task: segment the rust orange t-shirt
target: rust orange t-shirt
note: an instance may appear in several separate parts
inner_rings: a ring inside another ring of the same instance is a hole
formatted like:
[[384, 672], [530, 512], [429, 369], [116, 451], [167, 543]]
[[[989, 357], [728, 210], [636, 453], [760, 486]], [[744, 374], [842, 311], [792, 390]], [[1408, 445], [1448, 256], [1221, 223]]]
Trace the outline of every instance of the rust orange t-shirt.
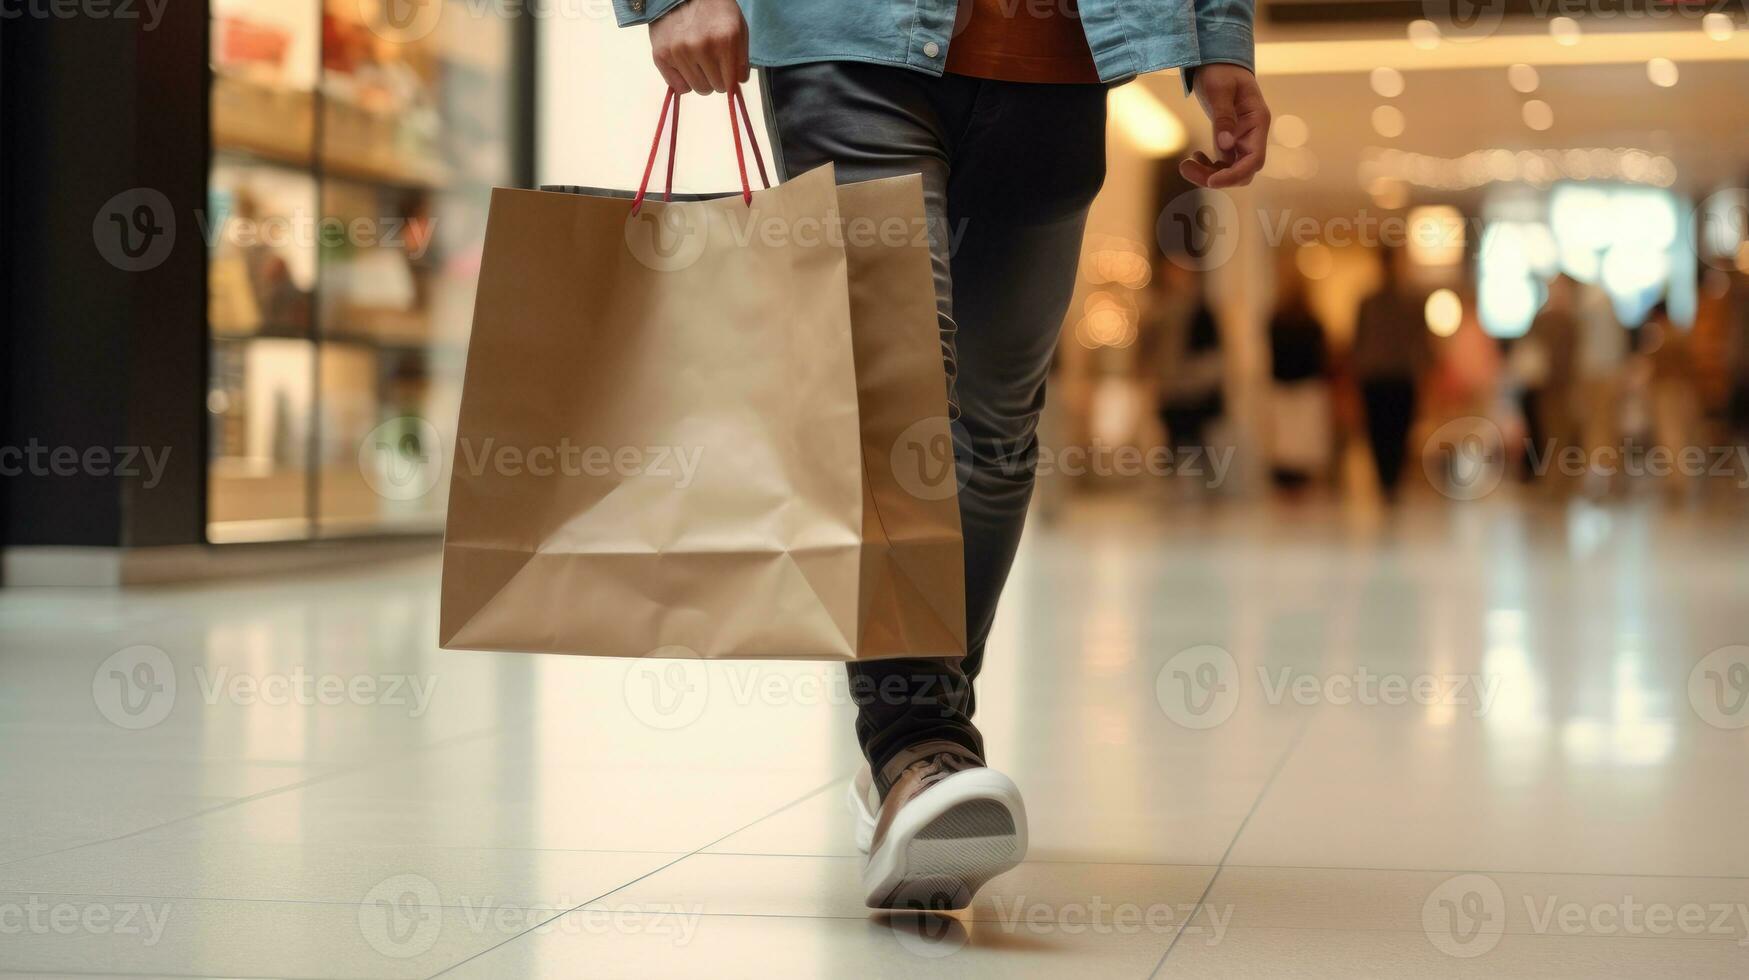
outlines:
[[959, 0], [955, 36], [949, 47], [946, 70], [951, 73], [996, 80], [1043, 83], [1095, 83], [1100, 80], [1079, 16], [1077, 0]]

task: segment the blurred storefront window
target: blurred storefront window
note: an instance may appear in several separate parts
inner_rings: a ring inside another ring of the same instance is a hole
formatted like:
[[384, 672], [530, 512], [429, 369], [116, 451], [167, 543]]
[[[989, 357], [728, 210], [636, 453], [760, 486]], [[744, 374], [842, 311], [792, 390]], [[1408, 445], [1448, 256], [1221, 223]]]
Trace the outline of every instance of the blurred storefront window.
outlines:
[[514, 182], [527, 142], [517, 132], [517, 26], [500, 5], [426, 4], [418, 23], [399, 24], [383, 0], [212, 0], [212, 158], [208, 205], [210, 370], [209, 389], [208, 538], [213, 541], [271, 540], [441, 528], [446, 482], [438, 478], [456, 411], [490, 187]]

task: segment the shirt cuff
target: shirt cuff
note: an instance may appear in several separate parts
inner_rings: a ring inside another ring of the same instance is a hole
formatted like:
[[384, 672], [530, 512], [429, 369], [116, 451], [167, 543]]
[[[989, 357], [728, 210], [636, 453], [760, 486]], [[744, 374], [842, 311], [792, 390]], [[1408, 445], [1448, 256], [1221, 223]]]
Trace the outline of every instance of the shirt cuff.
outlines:
[[662, 16], [685, 0], [612, 0], [613, 9], [619, 26], [624, 27], [646, 24]]
[[1235, 64], [1255, 73], [1254, 42], [1252, 32], [1247, 28], [1230, 25], [1222, 28], [1199, 30], [1197, 35], [1199, 58], [1197, 65], [1190, 65], [1180, 69], [1186, 95], [1192, 94], [1195, 69], [1201, 65], [1218, 63]]

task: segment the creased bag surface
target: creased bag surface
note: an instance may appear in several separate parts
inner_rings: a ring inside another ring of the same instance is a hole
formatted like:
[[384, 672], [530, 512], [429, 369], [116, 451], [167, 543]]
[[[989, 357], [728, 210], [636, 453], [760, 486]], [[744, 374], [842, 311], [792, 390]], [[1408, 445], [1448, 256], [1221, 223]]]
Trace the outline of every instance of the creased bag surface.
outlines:
[[[628, 656], [834, 659], [963, 654], [964, 613], [957, 501], [937, 486], [918, 491], [893, 470], [905, 439], [937, 448], [948, 435], [926, 248], [888, 235], [871, 243], [843, 237], [840, 211], [921, 220], [921, 185], [912, 177], [836, 189], [828, 167], [752, 196], [666, 203], [650, 200], [632, 222], [622, 197], [501, 190], [493, 196], [457, 438], [445, 548], [440, 639], [449, 648]], [[853, 308], [868, 329], [852, 333]]]

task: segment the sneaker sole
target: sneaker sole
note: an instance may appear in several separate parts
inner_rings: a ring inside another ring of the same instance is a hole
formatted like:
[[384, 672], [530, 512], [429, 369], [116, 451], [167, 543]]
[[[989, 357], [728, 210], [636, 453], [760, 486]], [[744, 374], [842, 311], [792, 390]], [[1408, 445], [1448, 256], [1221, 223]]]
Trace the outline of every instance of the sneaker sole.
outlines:
[[[878, 854], [872, 855], [864, 879], [867, 904], [872, 908], [924, 911], [947, 911], [967, 908], [978, 890], [991, 879], [1019, 865], [1025, 854], [1025, 819], [1018, 795], [1004, 777], [998, 777], [1005, 786], [967, 786], [968, 795], [928, 818], [911, 834], [891, 833]], [[929, 792], [938, 794], [950, 787], [945, 784]]]

